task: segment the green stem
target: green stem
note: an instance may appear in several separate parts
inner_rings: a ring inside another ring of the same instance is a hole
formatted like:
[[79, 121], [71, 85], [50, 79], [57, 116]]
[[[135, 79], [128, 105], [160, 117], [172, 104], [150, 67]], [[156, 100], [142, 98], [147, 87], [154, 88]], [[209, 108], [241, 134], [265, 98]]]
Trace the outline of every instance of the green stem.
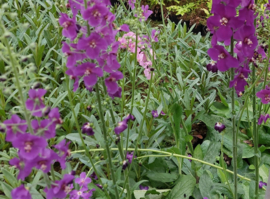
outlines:
[[103, 110], [101, 104], [101, 99], [99, 91], [98, 82], [95, 87], [97, 98], [100, 116], [104, 137], [106, 148], [107, 156], [108, 154], [109, 165], [111, 172], [112, 179], [114, 186], [116, 197], [118, 199], [119, 199], [119, 195], [116, 183], [115, 174], [114, 176], [113, 168], [112, 159], [109, 147], [109, 144], [107, 138], [107, 130], [105, 124], [104, 116], [103, 114]]
[[[225, 169], [221, 167], [195, 158], [183, 155], [181, 155], [173, 153], [163, 151], [152, 149], [137, 149], [137, 151], [147, 152], [151, 152], [163, 154], [167, 155], [167, 157], [178, 157], [186, 159], [189, 159], [194, 161], [199, 162], [203, 164], [208, 165], [212, 167], [218, 169], [223, 170]], [[100, 152], [105, 150], [104, 148], [100, 148], [98, 149], [91, 149], [88, 151], [95, 152]], [[251, 179], [245, 177], [239, 174], [237, 174], [238, 177], [242, 179], [247, 181], [251, 181]], [[71, 154], [80, 153], [80, 152], [84, 152], [84, 150], [77, 150], [79, 151], [75, 151], [71, 152]], [[230, 170], [226, 169], [226, 172], [233, 174], [234, 174], [234, 172]], [[111, 151], [118, 151], [118, 148], [110, 148]], [[135, 151], [135, 148], [128, 148], [127, 151]], [[150, 157], [154, 157], [153, 155]], [[159, 155], [156, 156], [159, 157]]]
[[51, 173], [53, 181], [55, 181], [55, 176], [54, 172], [53, 163], [51, 166]]
[[[89, 160], [99, 180], [99, 183], [102, 184], [102, 182], [100, 178], [98, 173], [91, 156], [89, 152], [89, 150], [87, 150], [87, 147], [84, 141], [82, 134], [81, 129], [79, 125], [77, 117], [74, 109], [74, 105], [73, 105], [71, 92], [69, 88], [69, 80], [67, 75], [65, 75], [66, 77], [66, 84], [68, 92], [68, 95], [70, 106], [72, 113], [73, 116], [75, 121], [76, 127], [80, 137], [83, 147], [85, 151], [85, 153]], [[110, 197], [107, 191], [105, 189], [105, 194], [106, 194], [109, 199]]]
[[[237, 133], [235, 127], [235, 91], [234, 86], [231, 91], [232, 105], [232, 119], [233, 137], [233, 163], [234, 181], [234, 198], [237, 199], [238, 199], [237, 192]], [[231, 55], [234, 56], [234, 41], [232, 36], [231, 41]], [[231, 68], [231, 80], [235, 79], [234, 78], [234, 68]]]
[[[31, 125], [30, 118], [28, 112], [26, 108], [24, 94], [23, 96], [23, 91], [21, 87], [21, 82], [20, 84], [19, 75], [16, 66], [16, 64], [11, 51], [10, 46], [6, 38], [4, 36], [4, 39], [3, 39], [8, 51], [8, 53], [10, 60], [13, 71], [15, 78], [15, 84], [18, 90], [21, 102], [22, 110], [23, 108], [23, 113], [27, 123], [27, 125], [32, 135], [34, 132]], [[4, 28], [3, 29], [4, 31]]]

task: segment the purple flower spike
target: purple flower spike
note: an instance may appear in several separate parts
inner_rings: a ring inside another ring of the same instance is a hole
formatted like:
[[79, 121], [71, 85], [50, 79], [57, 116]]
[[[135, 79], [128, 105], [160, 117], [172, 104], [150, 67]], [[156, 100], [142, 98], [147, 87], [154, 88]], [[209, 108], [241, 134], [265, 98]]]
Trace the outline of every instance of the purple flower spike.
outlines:
[[91, 179], [88, 177], [87, 177], [85, 172], [82, 172], [80, 175], [80, 177], [75, 179], [75, 183], [79, 184], [82, 188], [83, 187], [87, 188], [87, 186], [90, 182], [91, 184]]
[[28, 190], [25, 188], [23, 184], [21, 185], [20, 186], [16, 188], [11, 191], [11, 195], [12, 199], [32, 199], [32, 198]]
[[146, 186], [139, 185], [140, 190], [148, 190], [149, 188], [150, 187]]
[[115, 126], [114, 132], [115, 130], [115, 134], [119, 135], [120, 133], [127, 129], [127, 123], [124, 119], [123, 121], [119, 122], [117, 126], [116, 128]]
[[134, 155], [133, 156], [133, 152], [129, 153], [128, 151], [126, 157], [127, 158], [129, 163], [131, 164], [132, 160]]
[[62, 32], [63, 36], [64, 36], [71, 39], [72, 40], [74, 40], [77, 36], [77, 31], [76, 31], [77, 29], [76, 22], [75, 18], [71, 19], [69, 18], [67, 14], [63, 13], [60, 13], [61, 17], [59, 18], [59, 22], [62, 27], [64, 28]]
[[44, 138], [29, 134], [30, 133], [24, 133], [26, 134], [22, 134], [18, 135], [17, 139], [12, 142], [13, 146], [19, 149], [19, 155], [23, 158], [28, 160], [32, 160], [37, 157], [42, 150], [46, 147], [48, 143], [47, 142]]
[[84, 76], [84, 83], [86, 87], [91, 87], [91, 88], [95, 85], [98, 80], [98, 77], [102, 77], [103, 76], [103, 72], [101, 68], [96, 67], [96, 65], [92, 63], [86, 62], [88, 63], [84, 63], [78, 66], [76, 69], [75, 75], [78, 76]]
[[19, 158], [19, 159], [15, 157], [16, 158], [11, 159], [9, 162], [9, 164], [16, 167], [19, 171], [18, 177], [17, 178], [21, 180], [24, 180], [26, 176], [27, 177], [30, 174], [32, 170], [32, 166], [33, 166], [31, 162], [32, 161], [28, 161], [22, 158]]
[[55, 127], [56, 127], [55, 123], [54, 123], [49, 119], [44, 119], [46, 120], [42, 120], [41, 119], [40, 124], [38, 120], [32, 120], [31, 125], [34, 131], [37, 135], [42, 136], [47, 139], [49, 139], [55, 137]]
[[18, 135], [21, 134], [25, 133], [27, 129], [27, 125], [25, 120], [21, 120], [19, 116], [17, 115], [12, 115], [12, 117], [8, 120], [6, 120], [3, 122], [6, 126], [6, 141], [13, 142], [11, 141], [15, 140]]
[[26, 108], [31, 111], [33, 116], [41, 117], [43, 116], [42, 111], [43, 108], [45, 108], [45, 106], [43, 102], [43, 97], [46, 93], [47, 91], [44, 89], [30, 89], [28, 94], [30, 98], [26, 100]]
[[259, 184], [259, 188], [262, 189], [264, 187], [262, 186], [267, 186], [267, 183], [260, 181]]
[[82, 133], [87, 135], [92, 136], [94, 135], [94, 132], [91, 126], [91, 123], [88, 122], [84, 124], [82, 128]]
[[66, 144], [66, 140], [62, 140], [61, 142], [54, 146], [54, 148], [55, 148], [59, 151], [58, 153], [58, 157], [59, 155], [58, 161], [60, 164], [62, 169], [65, 169], [66, 167], [66, 157], [70, 156], [70, 152], [69, 147], [70, 142], [67, 142]]
[[45, 188], [44, 191], [46, 194], [46, 198], [48, 199], [52, 199], [56, 198], [61, 199], [67, 198], [66, 197], [71, 191], [70, 183], [71, 185], [75, 176], [69, 174], [65, 174], [62, 180], [58, 181], [56, 181], [52, 184], [51, 188]]
[[215, 125], [214, 129], [218, 131], [219, 133], [223, 131], [226, 127], [225, 125], [219, 122], [218, 121]]
[[119, 71], [111, 73], [111, 75], [107, 78], [105, 80], [105, 84], [107, 88], [108, 93], [109, 93], [113, 94], [117, 92], [118, 88], [118, 86], [117, 81], [123, 78], [123, 74]]
[[261, 125], [264, 120], [264, 122], [265, 124], [270, 117], [269, 114], [265, 114], [267, 115], [261, 115], [259, 119], [258, 120], [258, 125]]
[[88, 20], [89, 25], [95, 27], [96, 27], [105, 21], [106, 21], [105, 16], [109, 11], [109, 9], [101, 3], [98, 3], [93, 6], [94, 7], [89, 7], [89, 8], [82, 12], [82, 15], [85, 20]]
[[84, 37], [80, 38], [78, 42], [77, 47], [80, 50], [86, 50], [86, 52], [87, 56], [91, 59], [95, 59], [98, 58], [101, 50], [106, 50], [107, 48], [107, 42], [98, 34], [94, 32], [93, 31], [89, 37]]
[[267, 88], [262, 90], [258, 92], [257, 92], [256, 96], [259, 98], [261, 98], [261, 102], [264, 104], [268, 104], [270, 101], [270, 89], [267, 85], [266, 87]]
[[217, 68], [222, 72], [224, 72], [230, 69], [231, 68], [236, 68], [240, 65], [239, 64], [238, 60], [231, 56], [226, 49], [222, 46], [215, 45], [217, 46], [214, 47], [209, 49], [208, 52], [209, 55], [212, 60], [217, 61]]

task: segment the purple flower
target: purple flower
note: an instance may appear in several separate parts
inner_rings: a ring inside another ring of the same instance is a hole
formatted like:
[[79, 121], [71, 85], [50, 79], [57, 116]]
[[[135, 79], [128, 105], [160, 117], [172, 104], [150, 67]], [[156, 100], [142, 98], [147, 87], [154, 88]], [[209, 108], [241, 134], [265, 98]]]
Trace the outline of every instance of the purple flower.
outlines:
[[87, 20], [90, 26], [96, 27], [105, 21], [105, 17], [104, 17], [109, 11], [109, 9], [101, 3], [98, 3], [93, 6], [88, 8], [82, 12], [82, 17], [86, 20]]
[[128, 25], [126, 24], [124, 24], [120, 26], [120, 31], [129, 32], [130, 30]]
[[19, 173], [17, 177], [18, 179], [23, 180], [30, 174], [32, 170], [32, 166], [33, 166], [31, 162], [32, 161], [29, 161], [20, 157], [18, 158], [14, 157], [16, 158], [11, 159], [9, 162], [9, 164], [16, 167], [19, 171]]
[[22, 183], [20, 186], [16, 188], [11, 191], [11, 195], [12, 199], [32, 199], [32, 198], [29, 192], [24, 186]]
[[156, 42], [158, 42], [158, 38], [157, 35], [161, 32], [159, 31], [158, 31], [154, 29], [151, 31], [151, 36], [153, 41]]
[[267, 186], [267, 183], [260, 181], [259, 184], [259, 188], [262, 189], [264, 187], [262, 186]]
[[82, 1], [84, 0], [69, 0], [69, 5], [72, 11], [74, 17], [75, 16], [76, 16], [79, 10], [81, 10], [81, 8], [84, 2]]
[[117, 126], [116, 128], [115, 126], [114, 132], [115, 130], [115, 134], [119, 135], [120, 133], [127, 129], [127, 123], [124, 119], [123, 121], [119, 122]]
[[235, 87], [236, 91], [238, 91], [239, 93], [239, 91], [243, 92], [244, 90], [244, 88], [247, 84], [247, 80], [246, 82], [249, 72], [250, 74], [250, 71], [248, 67], [241, 67], [239, 68], [238, 69], [238, 73], [230, 83], [230, 88], [233, 87]]
[[83, 36], [83, 37], [79, 39], [77, 46], [78, 49], [81, 50], [86, 50], [86, 52], [87, 56], [91, 59], [95, 59], [98, 58], [99, 55], [101, 50], [106, 50], [107, 46], [107, 42], [98, 34], [94, 32], [93, 31], [89, 37], [87, 37]]
[[128, 0], [128, 3], [132, 10], [136, 7], [135, 6], [134, 4], [136, 3], [136, 0]]
[[153, 110], [152, 112], [152, 116], [155, 118], [157, 118], [159, 115], [157, 110]]
[[268, 104], [270, 101], [270, 89], [267, 85], [266, 88], [258, 92], [257, 92], [256, 96], [259, 98], [261, 98], [261, 102], [264, 104]]
[[91, 184], [91, 179], [88, 177], [87, 177], [85, 172], [82, 172], [80, 175], [80, 177], [75, 179], [75, 183], [79, 184], [82, 188], [83, 187], [87, 188], [87, 186], [90, 182]]
[[256, 48], [258, 44], [258, 42], [256, 36], [254, 36], [255, 30], [254, 26], [248, 26], [246, 25], [242, 27], [234, 34], [234, 38], [239, 41], [238, 44], [238, 50], [242, 51], [244, 56], [246, 56], [249, 58], [251, 58], [253, 55], [254, 51]]
[[103, 186], [99, 184], [95, 184], [99, 189], [103, 189]]
[[44, 191], [46, 194], [46, 198], [48, 199], [52, 199], [56, 198], [61, 199], [66, 198], [66, 197], [71, 191], [70, 183], [71, 185], [75, 176], [69, 174], [65, 174], [62, 180], [58, 181], [54, 181], [56, 182], [52, 183], [51, 188], [46, 187], [44, 190]]
[[225, 125], [219, 122], [218, 121], [215, 125], [214, 129], [218, 131], [219, 133], [223, 131], [226, 127]]
[[117, 81], [123, 78], [123, 74], [119, 71], [111, 73], [109, 77], [105, 79], [105, 84], [107, 88], [108, 93], [109, 93], [113, 94], [117, 92], [118, 88], [118, 86]]
[[42, 150], [47, 146], [47, 142], [44, 138], [29, 134], [30, 133], [27, 133], [23, 134], [19, 134], [17, 138], [18, 139], [13, 140], [12, 142], [13, 146], [19, 149], [19, 153], [20, 157], [25, 158], [23, 159], [31, 160], [37, 157]]
[[[143, 18], [145, 22], [147, 20], [149, 16], [154, 12], [150, 10], [148, 10], [149, 6], [147, 4], [146, 6], [142, 5], [142, 8], [141, 6], [143, 13], [142, 14], [144, 18]], [[141, 22], [141, 19], [140, 20]]]
[[26, 108], [31, 111], [33, 116], [41, 117], [43, 116], [42, 111], [43, 108], [45, 108], [45, 106], [43, 102], [43, 97], [46, 93], [47, 91], [44, 89], [30, 89], [28, 94], [30, 98], [26, 100]]
[[112, 94], [113, 93], [108, 93], [109, 96], [113, 99], [116, 97], [121, 98], [121, 96], [122, 88], [120, 87], [119, 86], [116, 92]]
[[206, 69], [207, 67], [207, 70], [213, 72], [213, 73], [217, 73], [218, 70], [217, 65], [215, 61], [211, 61], [208, 65], [207, 63]]
[[88, 199], [92, 197], [93, 193], [95, 190], [96, 189], [92, 189], [88, 191], [88, 188], [82, 188], [79, 190], [73, 190], [70, 194], [70, 199], [79, 199], [83, 198], [84, 199]]
[[150, 187], [146, 186], [139, 185], [140, 190], [148, 190], [149, 188]]
[[67, 14], [63, 13], [60, 13], [61, 17], [59, 18], [59, 22], [62, 27], [64, 28], [62, 33], [63, 35], [64, 36], [71, 39], [72, 40], [74, 40], [77, 36], [77, 29], [75, 17], [72, 18], [74, 19], [70, 19]]
[[70, 152], [69, 147], [70, 142], [67, 142], [66, 144], [66, 140], [62, 140], [61, 142], [54, 146], [54, 148], [55, 148], [59, 151], [58, 153], [58, 157], [59, 155], [58, 161], [60, 164], [62, 169], [65, 169], [66, 167], [66, 157], [70, 156]]
[[[67, 57], [67, 68], [71, 68], [75, 66], [77, 61], [82, 60], [87, 57], [84, 55], [85, 54], [78, 51], [77, 50], [77, 45], [73, 45], [69, 46], [66, 42], [62, 42], [63, 46], [62, 47], [62, 51]], [[71, 49], [71, 47], [76, 49], [73, 52]]]
[[55, 137], [55, 129], [56, 125], [49, 119], [44, 119], [46, 120], [41, 120], [40, 122], [37, 120], [33, 120], [31, 121], [31, 125], [36, 135], [37, 134], [39, 136], [43, 136], [44, 138], [49, 139]]
[[259, 119], [258, 120], [258, 125], [261, 125], [264, 120], [264, 123], [266, 123], [266, 121], [270, 118], [269, 114], [265, 114], [267, 115], [261, 115]]
[[51, 108], [50, 114], [49, 112], [48, 117], [56, 124], [62, 124], [63, 121], [62, 120], [60, 116], [60, 114], [58, 110], [58, 108], [53, 108], [52, 110]]
[[92, 136], [94, 135], [94, 132], [91, 126], [91, 123], [88, 122], [86, 123], [82, 126], [82, 133], [87, 135]]
[[122, 170], [125, 170], [128, 166], [128, 161], [125, 160], [123, 161]]
[[12, 117], [8, 120], [6, 120], [3, 122], [6, 126], [6, 141], [13, 142], [11, 141], [15, 140], [18, 135], [21, 134], [25, 133], [27, 129], [27, 125], [25, 120], [21, 120], [19, 116], [15, 114], [16, 115], [12, 115]]
[[131, 164], [132, 160], [134, 155], [133, 156], [133, 152], [129, 153], [130, 152], [127, 152], [126, 157], [127, 158], [129, 163]]
[[79, 84], [79, 80], [78, 76], [75, 75], [75, 72], [77, 68], [69, 68], [66, 72], [67, 75], [69, 75], [70, 79], [74, 80], [73, 88], [73, 92], [76, 92], [77, 88], [78, 90]]
[[87, 62], [80, 65], [76, 68], [76, 72], [75, 74], [79, 76], [84, 76], [84, 78], [83, 78], [85, 86], [88, 87], [92, 88], [96, 83], [98, 81], [98, 77], [102, 77], [103, 76], [103, 72], [101, 68], [96, 67], [96, 65], [92, 63]]
[[[192, 155], [190, 154], [188, 154], [188, 157], [192, 157]], [[191, 159], [187, 159], [191, 162], [193, 161]]]
[[129, 114], [123, 119], [127, 122], [126, 123], [130, 120], [135, 121], [135, 119], [136, 119], [133, 115]]
[[90, 176], [92, 179], [97, 180], [98, 180], [98, 178], [95, 172], [93, 172]]
[[217, 45], [212, 48], [209, 49], [208, 52], [209, 55], [212, 60], [217, 61], [217, 67], [220, 71], [224, 72], [230, 69], [231, 68], [237, 68], [239, 64], [237, 59], [236, 59], [230, 55], [226, 49], [222, 46]]
[[34, 163], [36, 168], [41, 170], [45, 173], [48, 173], [51, 169], [51, 163], [52, 165], [54, 161], [58, 159], [58, 156], [53, 150], [49, 149], [44, 149], [41, 154], [42, 155], [38, 157], [33, 160]]

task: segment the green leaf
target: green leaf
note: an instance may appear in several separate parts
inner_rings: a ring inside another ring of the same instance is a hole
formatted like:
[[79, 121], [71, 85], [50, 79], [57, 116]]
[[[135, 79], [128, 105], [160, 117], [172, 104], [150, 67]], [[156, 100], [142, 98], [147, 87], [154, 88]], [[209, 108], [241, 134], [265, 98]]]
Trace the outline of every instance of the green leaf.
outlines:
[[5, 181], [9, 184], [14, 188], [18, 185], [17, 182], [18, 182], [14, 175], [10, 173], [10, 172], [5, 169], [2, 169], [2, 173], [3, 171]]
[[[204, 158], [203, 153], [201, 147], [201, 145], [197, 145], [197, 146], [194, 151], [193, 157], [200, 160], [203, 160], [203, 156]], [[202, 163], [196, 161], [192, 161], [192, 165], [194, 165], [197, 172], [198, 169], [199, 170], [202, 165]]]
[[3, 191], [6, 197], [7, 196], [9, 198], [11, 198], [11, 192], [13, 188], [11, 186], [4, 182], [1, 182], [1, 184]]
[[233, 194], [228, 186], [228, 185], [218, 183], [214, 183], [212, 187], [211, 192], [215, 192], [218, 191], [225, 195], [229, 198], [233, 198]]
[[203, 174], [200, 178], [199, 185], [199, 187], [202, 197], [208, 197], [209, 199], [209, 196], [212, 184], [213, 184], [212, 180], [209, 175], [205, 170]]
[[174, 174], [168, 173], [162, 173], [151, 171], [147, 173], [147, 177], [152, 180], [154, 181], [163, 182], [172, 182], [176, 180], [178, 176]]
[[[216, 160], [216, 158], [219, 154], [221, 145], [220, 142], [211, 142], [205, 155], [203, 160], [210, 163], [214, 163]], [[204, 165], [204, 167], [205, 169], [207, 165]]]
[[63, 92], [65, 93], [60, 94], [54, 102], [52, 106], [53, 108], [58, 106], [59, 102], [60, 104], [62, 100], [68, 95], [68, 91]]
[[259, 174], [263, 180], [263, 182], [267, 182], [268, 181], [269, 169], [263, 164], [259, 169]]
[[167, 198], [170, 199], [185, 199], [189, 198], [192, 194], [194, 190], [196, 183], [196, 179], [191, 175], [182, 175], [181, 174], [180, 179], [176, 185], [171, 191]]

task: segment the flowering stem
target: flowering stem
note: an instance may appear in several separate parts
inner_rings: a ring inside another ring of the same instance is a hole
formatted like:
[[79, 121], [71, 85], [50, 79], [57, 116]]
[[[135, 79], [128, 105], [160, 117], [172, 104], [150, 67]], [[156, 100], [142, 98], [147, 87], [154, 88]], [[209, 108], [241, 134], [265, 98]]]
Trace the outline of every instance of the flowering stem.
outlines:
[[[65, 75], [66, 77], [66, 83], [68, 92], [68, 96], [70, 104], [70, 107], [75, 121], [76, 127], [78, 132], [84, 149], [85, 149], [85, 153], [87, 157], [88, 157], [91, 164], [99, 180], [99, 183], [102, 183], [96, 168], [94, 164], [91, 156], [89, 152], [89, 150], [87, 150], [87, 147], [85, 143], [82, 135], [81, 128], [80, 128], [76, 114], [74, 110], [74, 106], [72, 100], [71, 92], [69, 88], [69, 80], [67, 75]], [[105, 194], [106, 194], [109, 199], [110, 197], [107, 191], [105, 189]]]
[[[233, 164], [234, 182], [234, 198], [237, 199], [238, 199], [237, 194], [237, 133], [235, 127], [235, 90], [233, 86], [232, 89], [231, 93], [232, 103], [232, 119], [233, 137]], [[234, 41], [232, 36], [231, 41], [231, 54], [233, 57], [234, 51]], [[231, 80], [235, 79], [234, 78], [234, 68], [231, 68]]]
[[16, 64], [11, 51], [10, 46], [6, 38], [4, 36], [4, 39], [3, 39], [8, 51], [8, 53], [10, 60], [13, 71], [15, 78], [15, 84], [18, 90], [20, 96], [22, 108], [23, 108], [23, 113], [25, 117], [28, 127], [29, 131], [30, 129], [31, 134], [34, 134], [34, 132], [31, 125], [30, 118], [27, 111], [25, 104], [25, 101], [22, 89], [20, 85], [21, 85], [19, 78], [19, 75], [17, 69]]
[[[204, 161], [202, 160], [187, 156], [163, 151], [152, 149], [137, 149], [138, 150], [136, 151], [148, 152], [152, 152], [157, 153], [164, 154], [168, 157], [178, 157], [191, 160], [202, 163], [203, 164], [208, 165], [217, 169], [223, 170], [225, 169], [221, 167]], [[104, 148], [100, 148], [98, 149], [90, 149], [89, 151], [93, 152], [97, 152], [100, 151], [100, 152], [105, 150]], [[252, 180], [241, 175], [237, 174], [238, 177], [247, 181], [251, 181]], [[84, 152], [84, 150], [77, 150], [79, 151], [75, 151], [71, 152], [71, 154], [80, 153], [80, 152]], [[137, 150], [134, 148], [127, 148], [127, 151], [133, 151]], [[233, 174], [234, 174], [234, 172], [230, 170], [226, 169], [226, 172]], [[110, 148], [111, 151], [116, 151], [119, 149], [117, 148]], [[148, 157], [160, 157], [160, 155], [152, 155]], [[141, 157], [137, 157], [138, 160]], [[143, 157], [147, 157], [145, 156], [140, 156]], [[265, 188], [262, 189], [265, 190]]]
[[126, 13], [129, 13], [127, 9], [122, 0], [120, 0], [120, 2]]
[[107, 130], [105, 124], [104, 116], [103, 114], [103, 110], [101, 104], [101, 99], [99, 91], [98, 82], [95, 87], [97, 98], [99, 110], [101, 121], [103, 125], [102, 125], [104, 137], [105, 142], [106, 146], [106, 153], [107, 151], [109, 165], [111, 172], [112, 179], [114, 186], [116, 198], [119, 199], [119, 195], [117, 187], [116, 182], [115, 176], [113, 171], [113, 167], [111, 155], [107, 138]]

